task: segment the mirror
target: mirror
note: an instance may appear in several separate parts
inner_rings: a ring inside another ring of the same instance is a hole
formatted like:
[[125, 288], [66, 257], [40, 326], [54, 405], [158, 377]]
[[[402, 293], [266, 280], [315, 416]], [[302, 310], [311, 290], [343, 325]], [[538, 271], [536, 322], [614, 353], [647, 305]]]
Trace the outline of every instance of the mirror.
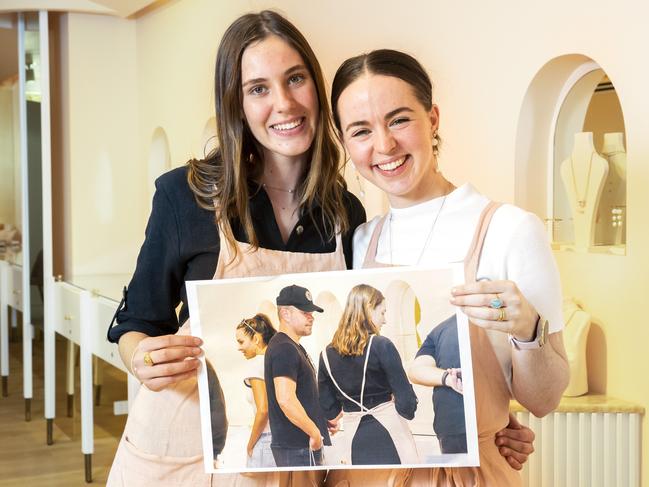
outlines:
[[626, 240], [626, 151], [625, 128], [622, 110], [614, 85], [604, 71], [594, 63], [590, 65], [569, 89], [558, 116], [554, 138], [554, 170], [553, 239], [562, 249], [586, 252], [605, 252], [624, 255]]
[[27, 201], [27, 213], [29, 242], [25, 249], [24, 277], [29, 279], [30, 324], [43, 329], [43, 239], [42, 159], [41, 136], [41, 63], [40, 48], [39, 15], [36, 11], [24, 14], [25, 23], [24, 38], [24, 58], [25, 104], [27, 144], [27, 176], [26, 187], [28, 196]]
[[6, 17], [0, 25], [0, 45], [4, 46], [0, 53], [0, 258], [19, 265], [22, 228], [21, 213], [21, 184], [19, 123], [18, 50], [17, 41], [18, 37], [15, 18]]

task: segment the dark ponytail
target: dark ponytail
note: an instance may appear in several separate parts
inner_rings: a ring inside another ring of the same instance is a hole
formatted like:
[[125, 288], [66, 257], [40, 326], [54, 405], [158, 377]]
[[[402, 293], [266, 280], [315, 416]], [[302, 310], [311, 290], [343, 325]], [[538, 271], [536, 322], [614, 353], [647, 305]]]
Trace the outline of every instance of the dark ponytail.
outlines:
[[276, 333], [276, 331], [268, 317], [264, 313], [259, 313], [251, 318], [242, 320], [239, 324], [236, 329], [244, 331], [244, 334], [252, 338], [255, 333], [259, 333], [262, 337], [264, 345], [268, 345], [269, 341]]

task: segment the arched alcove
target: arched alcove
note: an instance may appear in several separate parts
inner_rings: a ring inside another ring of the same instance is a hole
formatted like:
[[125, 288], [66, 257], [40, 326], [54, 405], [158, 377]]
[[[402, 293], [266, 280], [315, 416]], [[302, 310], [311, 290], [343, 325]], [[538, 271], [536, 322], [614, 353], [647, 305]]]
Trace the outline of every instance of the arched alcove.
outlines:
[[216, 125], [216, 121], [215, 117], [210, 117], [206, 122], [203, 129], [197, 152], [199, 158], [203, 158], [212, 152], [218, 145], [217, 132]]
[[343, 306], [332, 292], [327, 291], [323, 291], [316, 298], [315, 303], [323, 309], [323, 313], [314, 313], [315, 323], [313, 330], [314, 344], [318, 354], [330, 343], [337, 327], [343, 312]]
[[573, 250], [624, 253], [626, 201], [626, 156], [625, 125], [621, 106], [613, 83], [603, 68], [591, 58], [577, 53], [555, 58], [542, 67], [533, 79], [523, 101], [517, 132], [515, 190], [516, 204], [535, 213], [546, 222], [548, 233], [556, 248]]
[[162, 127], [157, 127], [153, 133], [150, 146], [149, 155], [147, 177], [147, 187], [151, 198], [155, 189], [154, 186], [155, 179], [165, 172], [171, 169], [171, 158], [168, 138], [165, 131]]
[[[406, 371], [414, 358], [420, 346], [420, 333], [418, 329], [421, 318], [421, 307], [413, 289], [408, 283], [400, 280], [391, 281], [385, 290], [384, 295], [386, 299], [386, 325], [381, 329], [381, 334], [389, 338], [395, 345], [401, 356], [402, 362]], [[412, 385], [418, 399], [419, 404], [414, 418], [410, 423], [411, 430], [417, 435], [431, 435], [433, 420], [432, 395], [432, 388], [418, 385]]]
[[416, 295], [408, 283], [400, 280], [396, 280], [391, 282], [385, 291], [386, 305], [386, 325], [382, 328], [381, 333], [392, 340], [400, 354], [404, 364], [408, 364], [414, 357], [419, 347], [417, 336], [416, 305], [418, 302]]
[[277, 331], [279, 328], [279, 322], [277, 314], [277, 308], [275, 304], [269, 300], [265, 299], [260, 303], [258, 308], [258, 312], [264, 314], [268, 317]]

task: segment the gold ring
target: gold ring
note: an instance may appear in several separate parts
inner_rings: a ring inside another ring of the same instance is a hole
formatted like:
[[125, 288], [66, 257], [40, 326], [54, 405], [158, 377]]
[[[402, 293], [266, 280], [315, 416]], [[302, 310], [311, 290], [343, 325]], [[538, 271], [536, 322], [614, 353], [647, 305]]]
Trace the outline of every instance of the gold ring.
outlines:
[[505, 321], [507, 320], [505, 308], [499, 308], [499, 316], [497, 317], [497, 321]]
[[148, 366], [152, 366], [155, 365], [151, 357], [150, 352], [145, 352], [144, 355], [143, 359], [144, 363]]

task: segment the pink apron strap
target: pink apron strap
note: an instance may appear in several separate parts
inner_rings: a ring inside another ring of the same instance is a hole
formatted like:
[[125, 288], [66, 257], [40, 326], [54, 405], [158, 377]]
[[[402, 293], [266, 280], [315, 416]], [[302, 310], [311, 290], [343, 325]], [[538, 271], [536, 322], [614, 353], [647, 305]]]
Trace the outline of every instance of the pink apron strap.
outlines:
[[477, 271], [485, 237], [492, 218], [495, 212], [501, 205], [501, 203], [490, 201], [482, 212], [479, 218], [474, 236], [465, 258], [465, 279], [466, 283], [476, 282], [477, 277]]
[[366, 253], [363, 263], [362, 267], [365, 268], [377, 267], [376, 258], [378, 244], [381, 232], [388, 215], [384, 215], [379, 221], [376, 226], [372, 234]]

